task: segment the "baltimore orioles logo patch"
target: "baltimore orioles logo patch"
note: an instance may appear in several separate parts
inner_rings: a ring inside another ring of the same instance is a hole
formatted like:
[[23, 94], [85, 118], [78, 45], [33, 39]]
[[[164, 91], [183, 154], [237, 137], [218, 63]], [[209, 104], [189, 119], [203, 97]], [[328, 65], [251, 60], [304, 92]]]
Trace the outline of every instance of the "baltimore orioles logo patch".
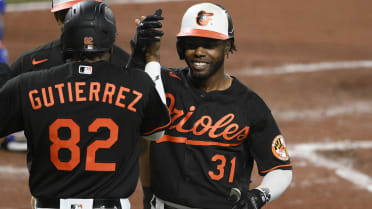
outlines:
[[212, 20], [212, 16], [215, 14], [211, 13], [208, 13], [204, 11], [200, 11], [197, 16], [196, 20], [197, 24], [201, 26], [205, 26], [209, 24], [208, 23]]
[[287, 148], [285, 144], [284, 137], [281, 135], [279, 135], [275, 137], [272, 143], [272, 151], [275, 157], [283, 161], [287, 161], [289, 158], [289, 156]]

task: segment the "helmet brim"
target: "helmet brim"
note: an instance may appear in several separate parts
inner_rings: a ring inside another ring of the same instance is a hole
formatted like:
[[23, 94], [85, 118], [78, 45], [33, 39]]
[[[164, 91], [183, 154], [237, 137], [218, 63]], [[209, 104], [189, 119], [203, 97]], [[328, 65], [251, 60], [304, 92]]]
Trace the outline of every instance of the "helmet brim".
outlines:
[[177, 37], [190, 37], [188, 36], [194, 37], [198, 37], [209, 38], [214, 39], [225, 40], [229, 39], [229, 36], [225, 34], [219, 33], [214, 31], [199, 29], [185, 29], [187, 30], [183, 30], [177, 34]]
[[[84, 0], [73, 0], [75, 1], [70, 1], [56, 5], [52, 7], [51, 11], [52, 13], [62, 10], [71, 8], [73, 5], [82, 1]], [[95, 0], [98, 2], [102, 2], [102, 0]]]

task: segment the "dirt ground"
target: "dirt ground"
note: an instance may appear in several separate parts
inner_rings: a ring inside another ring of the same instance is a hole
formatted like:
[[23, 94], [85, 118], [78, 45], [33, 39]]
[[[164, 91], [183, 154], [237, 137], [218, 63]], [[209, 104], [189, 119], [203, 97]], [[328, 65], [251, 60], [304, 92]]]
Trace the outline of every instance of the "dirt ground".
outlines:
[[[229, 57], [225, 67], [226, 71], [235, 76], [260, 95], [271, 109], [286, 139], [290, 155], [297, 145], [304, 143], [325, 143], [349, 141], [354, 142], [372, 142], [372, 68], [359, 65], [349, 67], [335, 67], [330, 70], [312, 70], [308, 72], [274, 73], [282, 68], [277, 67], [293, 64], [303, 64], [307, 66], [315, 63], [332, 62], [345, 62], [369, 60], [372, 55], [372, 2], [368, 0], [292, 0], [270, 1], [244, 0], [225, 1], [219, 0], [214, 2], [221, 4], [231, 12], [235, 28], [235, 37], [238, 51]], [[339, 177], [337, 169], [315, 163], [299, 154], [292, 157], [294, 167], [292, 184], [283, 196], [264, 207], [270, 209], [300, 208], [305, 209], [364, 209], [372, 206], [372, 148], [358, 149], [352, 149], [313, 151], [310, 156], [316, 157], [320, 156], [336, 163], [347, 162], [346, 167], [364, 174], [370, 179], [370, 190], [356, 184], [346, 178]], [[165, 34], [162, 43], [161, 56], [163, 65], [173, 67], [184, 65], [177, 57], [175, 43], [182, 15], [189, 6], [200, 1], [186, 1], [146, 4], [111, 5], [117, 18], [118, 35], [117, 44], [129, 52], [129, 41], [134, 35], [135, 27], [133, 20], [137, 17], [151, 13], [161, 7], [165, 18], [163, 22]], [[59, 37], [59, 30], [50, 12], [46, 10], [29, 12], [14, 12], [6, 14], [5, 43], [9, 51], [11, 63], [22, 52]], [[0, 150], [0, 166], [8, 169], [0, 172], [0, 209], [28, 209], [29, 205], [28, 175], [25, 164], [25, 154]], [[131, 198], [133, 209], [141, 208], [141, 191], [140, 186]], [[268, 73], [264, 75], [256, 75], [249, 73], [254, 69], [260, 69]], [[252, 181], [257, 184], [261, 179], [255, 174]], [[301, 71], [301, 67], [297, 67], [296, 71]]]

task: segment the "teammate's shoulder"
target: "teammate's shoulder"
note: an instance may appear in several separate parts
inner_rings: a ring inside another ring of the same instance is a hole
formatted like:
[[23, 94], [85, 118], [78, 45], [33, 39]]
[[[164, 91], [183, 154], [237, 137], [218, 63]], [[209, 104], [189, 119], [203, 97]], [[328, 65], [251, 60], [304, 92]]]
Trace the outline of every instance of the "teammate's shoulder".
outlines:
[[0, 89], [1, 87], [9, 78], [10, 68], [8, 64], [1, 62], [0, 63]]
[[[59, 39], [57, 39], [39, 46], [33, 49], [31, 49], [22, 53], [20, 56], [20, 57], [24, 57], [28, 56], [32, 57], [34, 55], [45, 52], [48, 53], [50, 53], [50, 50], [58, 48], [57, 49], [61, 48], [60, 47], [60, 43]], [[48, 55], [47, 53], [46, 55]]]
[[6, 86], [8, 83], [12, 85], [17, 84], [21, 84], [27, 86], [27, 84], [31, 82], [39, 81], [43, 78], [39, 75], [46, 72], [43, 71], [29, 71], [31, 72], [26, 72], [19, 75], [8, 80], [5, 84]]
[[111, 63], [121, 65], [126, 65], [129, 59], [130, 55], [124, 50], [118, 46], [116, 45], [114, 45], [113, 48], [113, 52], [111, 56]]
[[56, 56], [60, 57], [61, 56], [60, 43], [59, 39], [47, 43], [30, 50], [23, 52], [15, 61], [12, 65], [13, 68], [15, 64], [24, 64], [27, 66], [29, 65], [34, 66], [39, 65], [43, 63], [50, 62], [51, 58]]
[[243, 98], [255, 101], [260, 103], [264, 101], [263, 100], [258, 94], [258, 93], [253, 90], [243, 83], [238, 79], [236, 77], [232, 76], [233, 80], [232, 85], [232, 87], [234, 94], [239, 95], [240, 98]]
[[120, 55], [124, 55], [129, 57], [130, 56], [128, 52], [127, 52], [123, 49], [117, 45], [114, 44], [113, 47], [114, 51], [114, 55], [116, 53]]
[[141, 78], [143, 77], [150, 78], [147, 73], [143, 70], [135, 68], [131, 69], [125, 69], [124, 72], [126, 72], [134, 77], [138, 77]]
[[162, 76], [176, 79], [182, 81], [180, 80], [184, 80], [189, 70], [189, 68], [188, 67], [174, 68], [170, 67], [166, 67], [162, 66], [161, 68]]
[[254, 95], [258, 96], [256, 92], [250, 88], [245, 84], [238, 79], [237, 77], [233, 76], [231, 76], [233, 80], [232, 82], [232, 86], [240, 92], [238, 93], [242, 93], [243, 92], [250, 95]]

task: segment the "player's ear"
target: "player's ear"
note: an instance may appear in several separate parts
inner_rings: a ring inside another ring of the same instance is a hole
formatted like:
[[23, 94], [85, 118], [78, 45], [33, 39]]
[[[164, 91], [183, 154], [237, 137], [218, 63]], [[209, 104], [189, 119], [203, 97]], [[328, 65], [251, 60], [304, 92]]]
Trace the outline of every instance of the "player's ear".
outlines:
[[231, 46], [231, 41], [230, 40], [226, 40], [225, 42], [224, 55], [228, 58], [229, 53], [231, 50], [232, 44]]
[[108, 62], [110, 61], [111, 57], [114, 52], [114, 47], [111, 47], [110, 49], [103, 54], [102, 59]]

